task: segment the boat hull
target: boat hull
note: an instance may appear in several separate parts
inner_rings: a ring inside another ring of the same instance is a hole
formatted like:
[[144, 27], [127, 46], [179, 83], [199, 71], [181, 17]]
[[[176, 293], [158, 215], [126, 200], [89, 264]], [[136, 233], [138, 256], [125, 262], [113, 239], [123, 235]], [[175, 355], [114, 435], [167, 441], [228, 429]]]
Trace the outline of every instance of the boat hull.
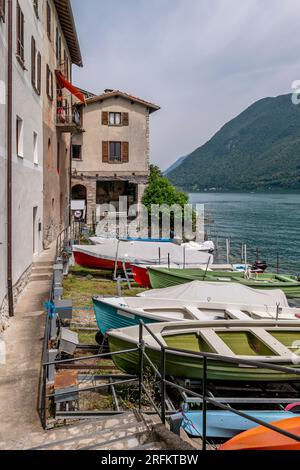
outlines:
[[[252, 367], [240, 367], [234, 364], [225, 363], [221, 361], [215, 360], [208, 363], [208, 379], [219, 381], [255, 382], [260, 381], [267, 382], [294, 381], [296, 376], [292, 374], [283, 373], [278, 371]], [[185, 379], [198, 380], [203, 380], [203, 364], [201, 358], [186, 357], [178, 353], [166, 352], [166, 371], [167, 375]], [[138, 352], [131, 352], [118, 354], [113, 357], [114, 362], [117, 367], [124, 372], [135, 375], [139, 373], [138, 365], [139, 363], [139, 357]], [[126, 339], [109, 334], [109, 346], [111, 352], [120, 352], [132, 349], [137, 348], [137, 343]], [[146, 347], [146, 352], [154, 364], [160, 369], [161, 364], [161, 356], [160, 351]], [[300, 365], [291, 366], [291, 363], [281, 364], [281, 365], [300, 369]]]
[[125, 311], [121, 308], [117, 306], [109, 305], [93, 297], [93, 303], [95, 315], [98, 327], [102, 334], [105, 335], [109, 330], [122, 328], [139, 325], [141, 319], [145, 324], [156, 323], [155, 319], [150, 319], [142, 315], [131, 313]]
[[[240, 450], [300, 450], [300, 443], [288, 437], [282, 435], [265, 427], [260, 426], [243, 433], [235, 437], [220, 447], [219, 450], [227, 451]], [[297, 436], [300, 436], [300, 417], [292, 417], [294, 418], [287, 419], [277, 422], [272, 422], [272, 424], [281, 429], [289, 432]]]
[[[115, 268], [115, 260], [111, 259], [99, 258], [95, 256], [89, 255], [89, 254], [77, 251], [74, 251], [74, 255], [75, 263], [81, 266], [94, 269], [113, 271]], [[118, 269], [124, 268], [122, 262], [118, 262]], [[129, 269], [131, 268], [131, 264], [126, 264], [126, 268]]]
[[251, 288], [264, 290], [267, 289], [280, 289], [290, 298], [300, 298], [300, 283], [295, 280], [291, 276], [265, 275], [261, 275], [256, 279], [244, 279], [244, 273], [212, 272], [206, 273], [204, 271], [197, 269], [163, 269], [153, 268], [149, 267], [148, 270], [151, 286], [154, 289], [165, 288], [191, 282], [195, 280], [210, 282], [236, 282]]
[[[207, 423], [206, 434], [208, 438], [230, 439], [239, 434], [248, 430], [258, 427], [256, 423], [233, 413], [228, 411], [208, 410], [207, 413]], [[182, 414], [183, 418], [182, 428], [186, 431], [187, 434], [193, 437], [202, 437], [203, 428], [203, 415], [202, 411], [196, 411], [192, 412], [186, 412]], [[268, 423], [276, 422], [295, 417], [294, 413], [281, 410], [277, 411], [243, 411], [244, 413], [252, 417]]]
[[132, 267], [132, 271], [134, 279], [137, 284], [143, 288], [147, 289], [151, 289], [151, 284], [149, 276], [147, 267], [137, 266], [138, 265], [133, 265]]

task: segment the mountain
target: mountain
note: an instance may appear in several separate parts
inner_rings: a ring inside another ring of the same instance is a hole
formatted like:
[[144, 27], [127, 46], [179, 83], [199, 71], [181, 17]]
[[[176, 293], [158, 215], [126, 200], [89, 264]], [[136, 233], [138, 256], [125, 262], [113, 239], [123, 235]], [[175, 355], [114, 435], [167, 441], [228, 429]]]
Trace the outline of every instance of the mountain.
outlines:
[[165, 177], [166, 176], [171, 172], [176, 169], [176, 168], [182, 164], [187, 157], [187, 155], [182, 157], [181, 157], [167, 169], [164, 173]]
[[183, 162], [169, 173], [168, 177], [172, 183], [187, 191], [194, 192], [212, 189], [221, 191], [234, 190], [277, 190], [300, 189], [300, 105], [293, 105], [290, 94], [276, 97], [263, 99], [255, 103], [217, 132], [212, 139], [189, 155]]

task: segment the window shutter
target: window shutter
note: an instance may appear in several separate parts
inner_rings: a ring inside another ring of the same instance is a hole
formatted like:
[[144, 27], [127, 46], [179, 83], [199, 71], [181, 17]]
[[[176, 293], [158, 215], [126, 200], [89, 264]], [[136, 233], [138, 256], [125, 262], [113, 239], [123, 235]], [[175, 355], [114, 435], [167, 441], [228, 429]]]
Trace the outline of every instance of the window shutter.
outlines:
[[31, 46], [31, 78], [33, 87], [36, 88], [36, 43], [34, 38], [32, 35]]
[[0, 0], [0, 19], [2, 19], [4, 23], [5, 21], [5, 4], [6, 0]]
[[39, 51], [37, 58], [37, 91], [40, 96], [41, 93], [41, 54]]
[[129, 113], [125, 112], [123, 113], [122, 114], [122, 122], [123, 126], [129, 126]]
[[102, 113], [102, 125], [107, 126], [108, 126], [109, 122], [109, 113], [104, 111]]
[[122, 163], [128, 163], [129, 161], [129, 143], [127, 142], [122, 142]]
[[102, 144], [102, 160], [104, 163], [108, 163], [109, 161], [109, 142], [107, 141], [103, 141]]

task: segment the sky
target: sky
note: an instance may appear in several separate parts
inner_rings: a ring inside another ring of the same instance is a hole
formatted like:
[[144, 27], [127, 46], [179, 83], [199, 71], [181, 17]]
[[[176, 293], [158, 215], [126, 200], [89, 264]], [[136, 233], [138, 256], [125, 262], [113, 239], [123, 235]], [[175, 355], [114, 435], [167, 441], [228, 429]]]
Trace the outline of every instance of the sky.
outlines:
[[81, 0], [72, 1], [85, 68], [74, 67], [74, 84], [98, 94], [106, 88], [118, 89], [152, 102], [161, 106], [161, 110], [151, 115], [151, 162], [158, 165], [164, 170], [180, 157], [188, 154], [206, 142], [227, 122], [259, 99], [291, 92], [292, 81], [300, 79], [300, 0]]

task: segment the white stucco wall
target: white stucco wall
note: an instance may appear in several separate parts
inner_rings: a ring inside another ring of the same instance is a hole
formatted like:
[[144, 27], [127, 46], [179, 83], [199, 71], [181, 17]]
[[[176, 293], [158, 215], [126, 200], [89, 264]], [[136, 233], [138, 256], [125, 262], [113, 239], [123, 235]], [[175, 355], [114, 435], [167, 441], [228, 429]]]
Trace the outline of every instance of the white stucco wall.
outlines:
[[[24, 14], [25, 22], [25, 70], [21, 67], [16, 58], [16, 1], [13, 1], [13, 22], [14, 26], [13, 43], [13, 110], [12, 114], [13, 124], [12, 134], [13, 138], [13, 166], [12, 170], [13, 176], [12, 180], [13, 194], [13, 283], [16, 284], [22, 275], [33, 262], [33, 209], [37, 206], [37, 212], [35, 232], [36, 246], [36, 253], [42, 252], [42, 232], [38, 232], [38, 223], [43, 221], [43, 139], [42, 110], [42, 97], [38, 96], [31, 85], [31, 39], [34, 35], [37, 50], [43, 52], [43, 30], [40, 22], [35, 15], [32, 2], [27, 0], [18, 0]], [[1, 197], [0, 216], [0, 242], [4, 242], [0, 247], [1, 258], [0, 281], [0, 306], [6, 291], [6, 239], [5, 235], [6, 225], [6, 217], [5, 213], [6, 199], [6, 111], [5, 105], [0, 105], [0, 117], [1, 121], [0, 130], [0, 193]], [[17, 115], [23, 120], [24, 150], [23, 158], [17, 157], [16, 146], [16, 119]], [[1, 65], [7, 63], [6, 49], [7, 45], [7, 22], [0, 26], [1, 39], [0, 44], [0, 55]], [[37, 166], [34, 162], [34, 154], [33, 137], [34, 131], [38, 137], [38, 154], [39, 162]], [[0, 80], [6, 81], [6, 72], [0, 66]]]
[[[96, 172], [102, 175], [112, 175], [116, 173], [125, 175], [135, 173], [145, 175], [149, 174], [149, 112], [147, 108], [138, 103], [131, 104], [129, 100], [119, 97], [117, 99], [113, 97], [100, 102], [90, 104], [83, 109], [83, 126], [84, 132], [80, 135], [73, 136], [73, 144], [82, 144], [82, 162], [73, 161], [73, 167], [78, 173], [85, 172]], [[102, 141], [124, 141], [129, 142], [129, 162], [120, 164], [116, 163], [103, 163], [102, 158]], [[102, 125], [102, 111], [113, 112], [129, 112], [129, 126], [122, 126], [118, 127]]]

